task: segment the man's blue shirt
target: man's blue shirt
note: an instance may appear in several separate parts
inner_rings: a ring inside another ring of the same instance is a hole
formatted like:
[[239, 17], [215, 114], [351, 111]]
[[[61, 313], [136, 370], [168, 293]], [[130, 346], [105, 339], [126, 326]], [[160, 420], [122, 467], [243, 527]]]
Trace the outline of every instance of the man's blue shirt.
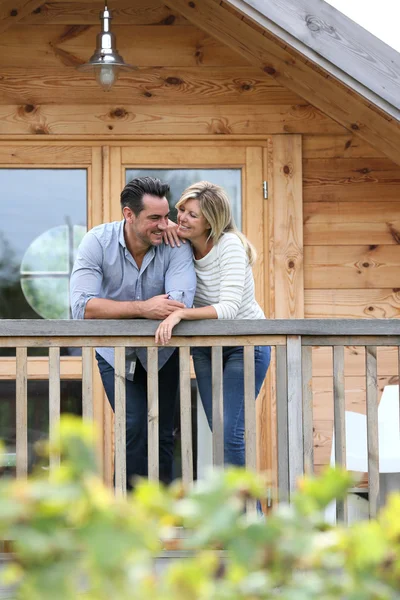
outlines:
[[[140, 270], [127, 248], [124, 236], [124, 220], [122, 221], [103, 224], [92, 229], [85, 235], [79, 247], [71, 276], [70, 291], [72, 313], [73, 319], [83, 319], [87, 302], [92, 298], [102, 298], [120, 301], [143, 301], [161, 294], [167, 294], [172, 299], [183, 303], [188, 307], [192, 307], [196, 285], [196, 279], [191, 246], [187, 243], [174, 248], [164, 244], [151, 247], [145, 255]], [[144, 367], [147, 368], [147, 352], [145, 348], [128, 348], [127, 353], [127, 375], [136, 354]], [[98, 348], [97, 352], [110, 364], [114, 367], [114, 350], [110, 348]], [[163, 366], [173, 352], [174, 348], [160, 348], [159, 353], [159, 369]]]

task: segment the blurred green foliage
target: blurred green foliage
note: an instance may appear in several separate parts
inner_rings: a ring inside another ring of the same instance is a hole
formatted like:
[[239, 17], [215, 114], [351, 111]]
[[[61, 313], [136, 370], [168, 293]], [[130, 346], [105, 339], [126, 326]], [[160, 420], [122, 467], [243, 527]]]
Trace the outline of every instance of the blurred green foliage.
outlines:
[[[94, 432], [88, 424], [72, 417], [62, 419], [59, 439], [49, 452], [60, 451], [62, 459], [60, 467], [44, 477], [43, 471], [28, 480], [1, 480], [0, 485], [0, 538], [14, 541], [10, 565], [3, 571], [3, 584], [14, 585], [14, 597], [20, 600], [228, 600], [280, 599], [285, 600], [373, 600], [400, 599], [400, 496], [393, 496], [375, 521], [357, 523], [347, 528], [327, 526], [321, 512], [332, 499], [343, 498], [353, 481], [347, 472], [329, 470], [319, 479], [304, 479], [291, 505], [281, 505], [265, 519], [244, 513], [245, 500], [265, 495], [264, 482], [258, 475], [238, 469], [215, 471], [188, 491], [179, 482], [166, 489], [152, 482], [140, 481], [129, 498], [117, 497], [103, 485], [96, 465]], [[165, 540], [175, 537], [177, 527], [183, 528], [186, 553], [182, 558], [160, 562]]]

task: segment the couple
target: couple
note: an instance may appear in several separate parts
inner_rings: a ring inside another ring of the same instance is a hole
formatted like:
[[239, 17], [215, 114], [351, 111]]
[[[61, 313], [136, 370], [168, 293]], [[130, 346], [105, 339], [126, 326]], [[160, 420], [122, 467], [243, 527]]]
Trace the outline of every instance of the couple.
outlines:
[[[86, 234], [79, 248], [71, 277], [71, 300], [73, 319], [101, 319], [148, 318], [162, 321], [156, 332], [156, 341], [162, 346], [159, 351], [159, 414], [160, 480], [169, 484], [172, 479], [174, 415], [179, 383], [179, 351], [168, 346], [175, 325], [182, 320], [213, 319], [265, 319], [264, 315], [254, 296], [254, 283], [251, 266], [255, 259], [255, 251], [249, 242], [235, 227], [227, 194], [221, 187], [208, 182], [200, 182], [192, 185], [184, 191], [178, 203], [178, 227], [169, 222], [168, 186], [157, 179], [144, 177], [132, 180], [121, 192], [122, 221], [104, 224], [94, 228]], [[129, 490], [134, 476], [147, 476], [147, 354], [145, 348], [126, 348], [126, 417], [127, 485]], [[224, 451], [226, 464], [244, 465], [244, 385], [243, 348], [226, 347], [223, 351], [224, 391]], [[197, 382], [208, 422], [212, 425], [211, 348], [193, 348], [193, 356]], [[114, 409], [114, 356], [112, 348], [97, 348], [96, 355], [100, 373], [109, 402]], [[270, 359], [270, 347], [255, 347], [255, 382], [257, 395], [264, 380]]]

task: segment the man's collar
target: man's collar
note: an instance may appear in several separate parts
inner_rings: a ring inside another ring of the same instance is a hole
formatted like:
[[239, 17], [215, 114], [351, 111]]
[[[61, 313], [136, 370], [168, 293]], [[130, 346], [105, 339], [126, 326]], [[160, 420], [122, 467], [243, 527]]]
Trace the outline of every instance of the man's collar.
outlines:
[[124, 231], [125, 219], [124, 219], [120, 222], [119, 239], [119, 243], [120, 243], [122, 247], [126, 248], [126, 244], [124, 235]]

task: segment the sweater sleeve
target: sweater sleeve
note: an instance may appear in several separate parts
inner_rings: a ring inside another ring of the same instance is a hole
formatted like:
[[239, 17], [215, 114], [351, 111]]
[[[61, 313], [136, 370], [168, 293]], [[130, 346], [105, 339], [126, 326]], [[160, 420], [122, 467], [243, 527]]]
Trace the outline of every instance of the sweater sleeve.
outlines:
[[212, 305], [216, 310], [218, 319], [234, 319], [236, 316], [242, 303], [244, 288], [247, 258], [243, 244], [237, 235], [233, 234], [225, 234], [219, 242], [219, 259], [220, 295], [218, 303]]

